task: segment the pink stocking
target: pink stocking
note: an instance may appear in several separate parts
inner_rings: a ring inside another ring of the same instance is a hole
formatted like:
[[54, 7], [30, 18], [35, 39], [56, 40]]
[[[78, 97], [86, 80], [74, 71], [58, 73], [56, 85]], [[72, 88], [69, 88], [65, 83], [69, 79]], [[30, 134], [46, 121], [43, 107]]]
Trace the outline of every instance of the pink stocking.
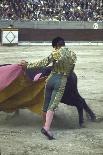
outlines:
[[46, 114], [46, 120], [44, 128], [48, 131], [50, 130], [48, 129], [50, 129], [53, 118], [54, 114], [54, 111], [48, 110]]

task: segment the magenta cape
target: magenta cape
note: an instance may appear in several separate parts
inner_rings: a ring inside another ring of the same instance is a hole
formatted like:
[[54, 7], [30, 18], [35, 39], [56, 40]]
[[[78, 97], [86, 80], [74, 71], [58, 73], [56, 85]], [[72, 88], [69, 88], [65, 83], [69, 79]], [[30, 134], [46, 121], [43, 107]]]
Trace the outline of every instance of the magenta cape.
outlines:
[[12, 83], [19, 75], [23, 73], [21, 66], [20, 66], [16, 64], [14, 65], [9, 65], [0, 67], [0, 91], [4, 89]]
[[0, 111], [11, 112], [15, 111], [18, 109], [23, 108], [27, 108], [34, 112], [39, 113], [41, 113], [41, 111], [43, 104], [44, 96], [44, 92], [45, 78], [44, 78], [37, 80], [39, 76], [39, 74], [33, 79], [36, 79], [36, 81], [32, 81], [25, 73], [20, 65], [15, 64], [13, 65], [8, 65], [0, 67]]

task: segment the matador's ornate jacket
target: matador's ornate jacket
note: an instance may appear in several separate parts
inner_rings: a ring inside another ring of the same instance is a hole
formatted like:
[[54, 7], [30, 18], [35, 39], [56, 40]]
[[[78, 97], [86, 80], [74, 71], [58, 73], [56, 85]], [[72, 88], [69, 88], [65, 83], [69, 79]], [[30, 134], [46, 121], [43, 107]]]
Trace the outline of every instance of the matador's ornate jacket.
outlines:
[[66, 83], [67, 81], [67, 75], [68, 77], [70, 73], [74, 67], [76, 60], [76, 54], [67, 48], [65, 47], [63, 47], [58, 50], [56, 50], [54, 49], [52, 53], [47, 57], [42, 60], [32, 63], [28, 63], [27, 68], [32, 68], [45, 67], [52, 63], [53, 69], [52, 67], [52, 71], [50, 75], [47, 80], [48, 82], [48, 79], [52, 76], [54, 75], [52, 74], [60, 74], [62, 75], [61, 82], [60, 86], [56, 94], [55, 95], [54, 100], [52, 101], [53, 103], [49, 105], [48, 106], [49, 109], [53, 110], [57, 108], [58, 104], [60, 101], [64, 92]]

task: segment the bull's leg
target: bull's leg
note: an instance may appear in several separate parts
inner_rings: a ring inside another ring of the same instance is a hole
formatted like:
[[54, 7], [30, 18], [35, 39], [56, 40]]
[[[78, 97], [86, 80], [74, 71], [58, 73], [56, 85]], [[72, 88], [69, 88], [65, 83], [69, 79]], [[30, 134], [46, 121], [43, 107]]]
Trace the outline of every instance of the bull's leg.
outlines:
[[84, 123], [83, 112], [83, 107], [81, 105], [77, 105], [79, 106], [76, 106], [79, 116], [79, 123], [80, 127], [84, 127]]
[[87, 104], [85, 100], [83, 99], [82, 98], [83, 107], [86, 113], [89, 114], [91, 120], [94, 121], [96, 120], [96, 118], [95, 114], [90, 108]]

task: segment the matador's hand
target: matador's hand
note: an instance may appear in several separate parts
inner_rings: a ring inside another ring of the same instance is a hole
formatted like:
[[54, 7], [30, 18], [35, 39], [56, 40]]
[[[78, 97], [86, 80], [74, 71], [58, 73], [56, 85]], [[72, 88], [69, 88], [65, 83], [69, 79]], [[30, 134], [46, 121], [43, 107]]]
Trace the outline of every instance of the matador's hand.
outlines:
[[21, 67], [25, 70], [27, 67], [28, 62], [24, 60], [21, 60], [20, 64], [18, 65], [23, 66]]

